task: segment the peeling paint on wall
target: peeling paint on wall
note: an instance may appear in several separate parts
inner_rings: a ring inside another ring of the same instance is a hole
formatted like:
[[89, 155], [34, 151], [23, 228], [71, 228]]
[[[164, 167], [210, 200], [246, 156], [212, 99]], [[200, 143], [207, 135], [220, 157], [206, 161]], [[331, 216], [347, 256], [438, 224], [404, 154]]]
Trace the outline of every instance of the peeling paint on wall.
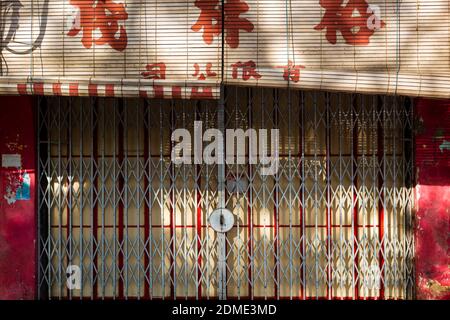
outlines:
[[2, 154], [2, 166], [6, 172], [5, 173], [5, 182], [3, 199], [7, 202], [8, 205], [12, 205], [16, 203], [16, 201], [26, 201], [30, 200], [30, 176], [22, 167], [22, 159], [21, 154], [27, 149], [27, 145], [20, 143], [21, 138], [20, 134], [16, 134], [13, 141], [9, 141], [9, 136], [4, 137], [8, 140], [5, 144], [6, 150], [9, 152], [6, 154]]
[[24, 170], [20, 170], [16, 172], [10, 172], [6, 174], [6, 184], [4, 198], [10, 206], [17, 201], [26, 201], [30, 200], [30, 177], [28, 173]]
[[7, 173], [6, 176], [6, 184], [4, 198], [7, 202], [10, 205], [15, 203], [16, 201], [16, 192], [19, 187], [21, 186], [20, 177], [16, 176], [16, 174], [12, 173]]
[[[14, 141], [6, 142], [5, 145], [8, 150], [12, 153], [16, 152], [18, 153], [25, 150], [27, 147], [27, 145], [23, 144], [20, 143], [20, 134], [16, 134], [15, 136], [15, 140]], [[6, 136], [6, 139], [9, 140], [9, 138], [10, 137]]]
[[21, 176], [21, 183], [20, 187], [16, 190], [16, 200], [19, 201], [26, 201], [30, 200], [31, 196], [30, 194], [31, 194], [30, 188], [31, 182], [30, 175], [26, 172], [24, 172]]
[[439, 147], [439, 148], [441, 152], [441, 153], [445, 151], [443, 150], [447, 150], [450, 151], [450, 141], [444, 140], [442, 144]]

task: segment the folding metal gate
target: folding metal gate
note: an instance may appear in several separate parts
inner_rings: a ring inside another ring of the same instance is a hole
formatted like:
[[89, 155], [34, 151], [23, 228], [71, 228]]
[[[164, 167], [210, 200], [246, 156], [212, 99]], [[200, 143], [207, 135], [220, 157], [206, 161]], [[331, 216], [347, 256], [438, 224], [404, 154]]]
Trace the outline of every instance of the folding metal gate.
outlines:
[[[132, 100], [89, 98], [41, 98], [39, 104], [39, 286], [41, 298], [77, 299], [116, 298], [282, 298], [307, 299], [412, 298], [414, 294], [412, 215], [413, 205], [412, 102], [409, 98], [268, 89], [250, 89], [227, 87], [224, 103], [209, 101]], [[203, 128], [280, 129], [279, 172], [273, 176], [260, 175], [259, 165], [239, 165], [175, 164], [171, 162], [171, 134], [175, 128], [188, 128], [192, 133], [195, 120], [203, 122]], [[213, 210], [225, 206], [235, 215], [235, 226], [226, 234], [218, 234], [210, 227], [208, 218]], [[80, 289], [69, 289], [67, 266], [79, 267]]]

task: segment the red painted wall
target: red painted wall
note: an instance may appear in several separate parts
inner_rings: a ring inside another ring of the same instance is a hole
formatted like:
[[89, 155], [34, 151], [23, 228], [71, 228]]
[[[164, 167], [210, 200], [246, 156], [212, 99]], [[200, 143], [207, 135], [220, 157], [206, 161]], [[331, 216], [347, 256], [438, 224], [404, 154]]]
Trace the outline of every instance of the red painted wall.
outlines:
[[[35, 276], [36, 270], [36, 252], [35, 248], [36, 230], [36, 210], [35, 187], [36, 157], [36, 143], [33, 101], [31, 97], [0, 97], [0, 155], [21, 154], [21, 168], [4, 168], [2, 159], [0, 165], [0, 299], [34, 299], [36, 294]], [[27, 174], [30, 179], [29, 198], [27, 184]]]
[[419, 121], [416, 138], [416, 163], [417, 175], [416, 198], [416, 217], [417, 221], [416, 230], [416, 269], [417, 299], [450, 299], [450, 271], [449, 267], [450, 241], [450, 114], [450, 101], [419, 99], [416, 103], [416, 116]]

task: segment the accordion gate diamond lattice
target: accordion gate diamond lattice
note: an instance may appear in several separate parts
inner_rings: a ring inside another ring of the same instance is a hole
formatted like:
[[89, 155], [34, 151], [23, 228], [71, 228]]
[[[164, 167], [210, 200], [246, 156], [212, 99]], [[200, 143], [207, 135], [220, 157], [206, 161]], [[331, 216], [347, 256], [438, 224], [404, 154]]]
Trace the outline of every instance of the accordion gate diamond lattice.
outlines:
[[[222, 109], [217, 101], [204, 101], [42, 97], [39, 104], [39, 289], [41, 298], [64, 299], [128, 298], [152, 299], [187, 297], [201, 299], [210, 297], [231, 298], [356, 299], [364, 298], [383, 299], [393, 298], [408, 299], [414, 296], [412, 217], [413, 205], [412, 102], [409, 98], [348, 94], [226, 87]], [[280, 167], [275, 176], [260, 176], [259, 165], [225, 164], [221, 170], [217, 165], [193, 164], [174, 165], [171, 161], [171, 132], [178, 128], [186, 128], [193, 132], [194, 121], [203, 121], [204, 128], [259, 129], [279, 128], [280, 132]], [[208, 215], [221, 204], [235, 214], [235, 225], [222, 239], [225, 245], [219, 250], [219, 235], [209, 226]], [[79, 266], [80, 289], [68, 290], [66, 270], [68, 266]]]

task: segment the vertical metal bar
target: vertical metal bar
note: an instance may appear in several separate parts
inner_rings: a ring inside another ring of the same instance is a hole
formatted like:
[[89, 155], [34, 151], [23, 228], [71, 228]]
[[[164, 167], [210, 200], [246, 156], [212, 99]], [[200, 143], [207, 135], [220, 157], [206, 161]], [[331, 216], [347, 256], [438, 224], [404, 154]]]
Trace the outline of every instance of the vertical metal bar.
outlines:
[[92, 300], [96, 294], [94, 287], [95, 283], [95, 268], [96, 266], [94, 254], [95, 250], [94, 239], [94, 227], [97, 224], [94, 222], [96, 214], [95, 215], [94, 194], [95, 183], [94, 178], [94, 151], [94, 141], [95, 131], [94, 108], [93, 98], [88, 98], [89, 104], [89, 128], [90, 132], [89, 147], [89, 190], [89, 244], [89, 252], [90, 288], [90, 299]]
[[405, 224], [404, 226], [407, 240], [405, 249], [408, 254], [405, 254], [406, 266], [409, 270], [405, 270], [405, 299], [414, 299], [415, 297], [414, 265], [413, 261], [414, 253], [414, 223], [413, 218], [414, 194], [413, 192], [415, 184], [414, 165], [414, 136], [413, 132], [414, 116], [414, 100], [410, 98], [406, 98], [405, 107], [405, 121], [404, 134], [405, 146], [404, 157], [407, 164], [405, 170], [406, 170], [405, 177], [405, 188], [407, 191], [407, 198], [405, 218]]
[[116, 259], [118, 258], [117, 249], [117, 239], [118, 237], [117, 222], [118, 224], [117, 217], [118, 212], [117, 207], [117, 191], [118, 185], [117, 176], [117, 157], [118, 149], [117, 132], [119, 131], [120, 125], [120, 120], [119, 123], [119, 128], [118, 128], [116, 120], [119, 107], [116, 99], [113, 100], [112, 123], [112, 140], [113, 148], [112, 152], [113, 156], [112, 161], [112, 172], [113, 176], [112, 181], [112, 185], [113, 191], [112, 196], [113, 218], [113, 255], [112, 253], [113, 261], [113, 281], [112, 285], [113, 289], [113, 299], [116, 299], [117, 295], [117, 273], [120, 277], [120, 268]]
[[[171, 274], [171, 289], [170, 294], [173, 299], [176, 300], [176, 286], [177, 282], [176, 277], [176, 267], [177, 263], [176, 254], [176, 250], [175, 215], [176, 206], [175, 187], [175, 168], [172, 162], [170, 164], [170, 229], [170, 241], [172, 245], [171, 248], [170, 258]], [[175, 102], [171, 101], [170, 124], [170, 134], [175, 130], [176, 121], [175, 116], [174, 103]], [[174, 147], [174, 142], [171, 143], [170, 154], [171, 154]]]
[[[359, 253], [361, 258], [360, 271], [360, 289], [359, 294], [361, 299], [366, 300], [367, 284], [366, 286], [367, 268], [365, 259], [367, 259], [366, 250], [366, 204], [365, 185], [366, 181], [365, 172], [366, 160], [365, 156], [366, 150], [365, 142], [366, 126], [364, 119], [365, 113], [364, 97], [359, 95], [358, 94], [359, 117], [360, 115], [359, 129], [361, 133], [360, 137], [361, 141], [360, 147], [358, 151], [360, 154], [361, 160], [358, 166], [360, 173], [361, 179], [358, 180], [360, 184], [360, 203], [358, 203], [358, 209], [360, 207], [361, 218], [356, 225], [360, 234], [363, 233], [360, 237], [362, 241], [359, 242]], [[359, 144], [359, 136], [357, 140]]]
[[292, 138], [293, 134], [291, 126], [292, 109], [291, 100], [291, 91], [289, 87], [288, 89], [287, 105], [288, 109], [288, 123], [287, 127], [288, 137], [288, 196], [289, 218], [289, 297], [292, 301], [293, 297], [294, 271], [293, 270], [293, 212], [292, 208], [293, 204], [292, 195], [293, 182], [294, 182], [292, 171], [292, 165], [293, 167], [292, 158], [292, 145], [293, 147]]
[[[263, 253], [262, 255], [264, 259], [263, 262], [263, 281], [264, 293], [264, 297], [266, 300], [268, 296], [267, 292], [268, 286], [268, 267], [269, 269], [267, 258], [266, 260], [267, 254], [267, 242], [268, 240], [266, 235], [267, 233], [267, 225], [271, 225], [270, 216], [266, 219], [264, 216], [263, 224], [262, 237], [262, 241], [258, 244], [263, 246]], [[260, 121], [261, 127], [263, 127], [265, 123], [265, 114], [266, 104], [264, 99], [262, 99], [261, 109], [260, 114], [261, 114]], [[262, 208], [268, 210], [268, 203], [269, 201], [267, 195], [266, 188], [262, 188]], [[262, 176], [260, 183], [265, 184], [267, 183], [267, 176]], [[258, 230], [259, 235], [261, 235], [261, 228], [259, 225]], [[265, 211], [264, 214], [268, 214]]]
[[[183, 194], [182, 198], [184, 218], [182, 229], [183, 233], [183, 253], [184, 267], [183, 265], [184, 273], [184, 283], [185, 299], [187, 299], [189, 294], [188, 289], [188, 262], [189, 250], [188, 246], [187, 221], [188, 204], [187, 195], [187, 190], [188, 186], [187, 181], [188, 177], [186, 169], [187, 165], [185, 164], [182, 166], [183, 170], [183, 186], [182, 190]], [[183, 100], [182, 103], [183, 110], [182, 111], [182, 122], [183, 128], [187, 128], [186, 123], [186, 100]]]
[[[224, 208], [226, 208], [228, 203], [228, 193], [226, 187], [226, 181], [228, 174], [228, 168], [226, 164], [225, 153], [226, 155], [226, 134], [227, 118], [227, 114], [226, 110], [228, 101], [228, 89], [224, 85], [224, 101], [223, 116], [222, 125], [220, 130], [222, 134], [223, 140], [223, 153], [221, 157], [219, 154], [219, 160], [221, 160], [223, 164], [223, 172], [224, 170], [222, 182], [223, 188], [222, 187], [223, 192]], [[228, 255], [228, 249], [229, 251], [228, 244], [229, 244], [227, 234], [224, 234], [224, 240], [225, 238], [224, 245], [224, 269], [225, 275], [224, 279], [225, 279], [224, 285], [225, 291], [225, 300], [228, 294], [227, 288], [228, 284], [228, 274], [227, 261], [226, 259]], [[230, 250], [234, 250], [233, 249], [230, 245]]]
[[[68, 108], [68, 116], [67, 135], [68, 147], [67, 151], [68, 171], [69, 182], [68, 193], [68, 206], [66, 222], [68, 226], [66, 235], [69, 243], [68, 244], [69, 255], [68, 260], [68, 265], [72, 265], [73, 254], [72, 241], [72, 227], [73, 205], [73, 193], [72, 195], [73, 187], [73, 183], [72, 160], [72, 105], [73, 104], [69, 103]], [[67, 289], [67, 295], [70, 301], [72, 298], [72, 290]]]
[[[226, 266], [226, 237], [225, 233], [217, 233], [218, 245], [218, 261], [219, 283], [219, 300], [225, 300], [227, 295], [226, 286], [227, 281]], [[219, 163], [218, 164], [218, 208], [225, 208], [226, 203], [225, 194], [225, 172], [224, 155], [223, 150], [218, 154]], [[217, 117], [217, 121], [218, 129], [224, 137], [225, 130], [225, 126], [224, 122], [225, 116], [225, 89], [223, 85], [221, 85], [221, 89]]]
[[404, 292], [402, 298], [407, 300], [409, 296], [409, 272], [410, 248], [410, 241], [409, 230], [412, 228], [409, 220], [410, 214], [410, 191], [412, 187], [412, 177], [409, 170], [412, 151], [411, 153], [410, 143], [412, 139], [409, 128], [409, 115], [411, 112], [411, 107], [410, 100], [405, 97], [402, 102], [402, 107], [401, 120], [403, 124], [402, 136], [403, 140], [402, 156], [403, 186], [402, 190], [404, 205], [403, 203], [404, 211], [402, 234], [404, 235], [403, 240], [403, 290]]
[[[107, 180], [105, 168], [106, 156], [105, 158], [106, 140], [106, 108], [105, 101], [102, 101], [101, 108], [102, 112], [99, 116], [102, 122], [102, 129], [101, 136], [102, 134], [101, 161], [102, 162], [101, 169], [101, 187], [100, 185], [101, 191], [101, 250], [101, 259], [102, 263], [101, 276], [101, 297], [103, 301], [105, 299], [106, 291], [106, 283], [107, 279], [106, 274], [106, 260], [105, 249], [106, 243], [105, 220], [106, 214], [105, 210], [107, 206], [106, 203], [106, 182]], [[100, 112], [100, 110], [97, 111]]]
[[[247, 231], [249, 239], [248, 244], [248, 285], [248, 295], [251, 300], [254, 296], [254, 280], [253, 276], [254, 260], [253, 245], [254, 247], [253, 236], [253, 195], [253, 168], [250, 163], [252, 139], [250, 134], [249, 142], [247, 150], [247, 155], [248, 163], [247, 167], [248, 177], [249, 182], [247, 192]], [[252, 130], [253, 124], [253, 114], [251, 105], [248, 105], [248, 128]], [[264, 89], [260, 89], [261, 93], [261, 103], [264, 98]]]
[[145, 136], [147, 140], [145, 144], [147, 148], [146, 154], [148, 161], [148, 188], [148, 215], [146, 219], [146, 226], [147, 228], [146, 239], [148, 239], [148, 254], [147, 256], [150, 262], [148, 274], [149, 280], [149, 298], [152, 299], [154, 295], [153, 290], [154, 289], [153, 285], [154, 255], [153, 253], [155, 249], [153, 247], [153, 227], [152, 229], [153, 221], [153, 203], [154, 199], [152, 174], [153, 166], [153, 159], [151, 153], [151, 148], [153, 141], [151, 137], [150, 130], [152, 127], [151, 122], [153, 115], [151, 112], [151, 106], [149, 105], [147, 100], [145, 100], [145, 107], [147, 114], [147, 125], [145, 128]]
[[[274, 218], [274, 262], [275, 266], [274, 271], [274, 296], [279, 300], [279, 288], [280, 270], [279, 265], [280, 261], [279, 256], [279, 198], [279, 176], [277, 172], [274, 176], [274, 212], [273, 210], [274, 215], [273, 220]], [[278, 123], [279, 111], [278, 107], [279, 101], [278, 90], [274, 88], [274, 108], [273, 112], [274, 120], [274, 127], [278, 128], [279, 124]]]
[[[205, 240], [205, 257], [206, 255], [205, 264], [205, 271], [206, 275], [205, 277], [206, 295], [206, 299], [210, 299], [211, 279], [211, 263], [209, 263], [209, 259], [211, 256], [211, 251], [212, 247], [211, 243], [210, 232], [209, 219], [206, 219]], [[204, 192], [205, 202], [204, 207], [207, 211], [211, 209], [210, 199], [211, 195], [210, 184], [210, 169], [209, 165], [204, 165], [205, 175], [205, 187]], [[209, 108], [205, 108], [205, 122], [209, 128], [210, 118]]]
[[[84, 160], [83, 156], [84, 144], [84, 129], [85, 125], [84, 112], [84, 100], [80, 100], [80, 116], [79, 120], [80, 132], [80, 139], [79, 143], [80, 161], [79, 167], [80, 185], [81, 190], [80, 197], [80, 210], [79, 208], [80, 214], [79, 220], [80, 230], [79, 228], [80, 236], [80, 271], [81, 283], [80, 300], [82, 300], [84, 296], [84, 249], [84, 221], [83, 217], [84, 201], [84, 183], [85, 185], [84, 176]], [[61, 99], [60, 97], [57, 99]]]
[[[140, 149], [141, 137], [140, 131], [141, 127], [141, 123], [140, 119], [143, 118], [141, 114], [141, 110], [139, 101], [133, 103], [135, 107], [135, 113], [136, 145], [136, 177], [136, 205], [137, 203], [136, 214], [137, 224], [136, 229], [137, 239], [132, 242], [137, 243], [137, 247], [134, 252], [137, 252], [136, 263], [137, 265], [138, 263], [136, 279], [137, 293], [137, 299], [140, 300], [141, 296], [141, 230], [141, 209], [142, 205], [141, 200], [141, 173]], [[143, 194], [144, 192], [143, 200], [145, 203], [145, 188]], [[143, 164], [144, 174], [145, 177], [145, 163]], [[145, 283], [145, 271], [143, 279]], [[142, 122], [145, 122], [144, 118]], [[144, 219], [145, 222], [145, 216]]]
[[143, 175], [144, 179], [144, 194], [145, 198], [144, 203], [144, 243], [148, 243], [148, 253], [146, 253], [144, 248], [144, 271], [145, 269], [144, 299], [151, 299], [152, 297], [151, 289], [152, 285], [152, 273], [153, 269], [150, 265], [150, 260], [154, 261], [148, 257], [152, 255], [152, 240], [150, 235], [151, 231], [151, 212], [150, 208], [152, 203], [152, 198], [153, 194], [151, 191], [151, 185], [150, 178], [152, 177], [150, 147], [150, 140], [151, 138], [149, 130], [150, 122], [150, 107], [146, 98], [143, 102], [144, 110], [144, 138], [144, 166], [147, 172]]
[[129, 161], [128, 157], [130, 152], [128, 134], [129, 127], [128, 118], [129, 107], [126, 99], [124, 99], [124, 139], [123, 137], [124, 145], [124, 157], [123, 170], [125, 186], [124, 187], [124, 225], [125, 229], [124, 242], [125, 257], [124, 262], [125, 279], [124, 280], [124, 289], [125, 299], [128, 299], [129, 295], [129, 249], [129, 208], [130, 204], [129, 197], [129, 191], [130, 187], [129, 178], [130, 177], [128, 168], [129, 166]]
[[[342, 119], [343, 110], [342, 109], [342, 94], [339, 94], [338, 99], [339, 99], [338, 106], [338, 128], [339, 144], [338, 142], [339, 150], [339, 186], [340, 190], [339, 195], [340, 196], [339, 203], [339, 248], [338, 269], [340, 272], [340, 267], [343, 267], [345, 263], [344, 253], [345, 253], [343, 246], [345, 245], [344, 233], [343, 225], [345, 221], [344, 218], [344, 211], [343, 206], [345, 190], [344, 187], [344, 177], [342, 168], [343, 162], [343, 155], [342, 151], [343, 147], [343, 132], [342, 128], [345, 122]], [[346, 290], [346, 285], [347, 281], [344, 283], [342, 279], [343, 275], [346, 279], [345, 275], [340, 274], [340, 281], [339, 286], [340, 288], [344, 287]], [[344, 295], [340, 297], [343, 299], [346, 295]], [[346, 270], [342, 270], [341, 272], [346, 272]]]
[[62, 176], [61, 153], [61, 139], [62, 141], [61, 132], [61, 104], [59, 100], [58, 103], [58, 152], [57, 159], [58, 163], [57, 166], [58, 198], [57, 202], [58, 206], [58, 248], [57, 252], [58, 260], [58, 274], [57, 278], [58, 290], [58, 297], [61, 301], [62, 297], [62, 285], [63, 287], [62, 274], [63, 257], [62, 250], [62, 210], [63, 212], [62, 203], [62, 193], [64, 177]]
[[318, 196], [319, 190], [318, 179], [319, 175], [318, 168], [319, 168], [318, 161], [318, 136], [319, 122], [317, 118], [318, 108], [317, 97], [318, 93], [314, 91], [313, 95], [314, 119], [314, 242], [313, 240], [314, 247], [315, 269], [315, 293], [317, 301], [319, 297], [319, 268], [320, 262], [319, 251], [320, 247], [318, 241], [321, 241], [319, 237], [318, 227], [319, 211], [319, 200]]
[[[48, 181], [47, 194], [47, 210], [46, 214], [47, 218], [47, 224], [48, 236], [47, 240], [48, 264], [47, 268], [48, 270], [48, 287], [47, 294], [50, 300], [52, 298], [52, 272], [51, 268], [52, 260], [52, 237], [53, 239], [51, 224], [52, 224], [51, 217], [52, 195], [52, 181], [53, 179], [52, 174], [53, 170], [52, 157], [52, 148], [51, 141], [53, 132], [51, 124], [53, 112], [48, 112], [47, 117], [48, 134], [48, 138], [47, 161], [48, 161], [47, 168], [47, 177]], [[52, 109], [51, 105], [48, 109]], [[83, 270], [81, 268], [81, 276]]]
[[[163, 148], [164, 137], [163, 136], [164, 132], [163, 129], [165, 128], [163, 122], [164, 118], [162, 102], [160, 100], [159, 105], [159, 124], [158, 126], [160, 139], [159, 144], [159, 164], [160, 170], [159, 183], [160, 205], [160, 228], [161, 262], [160, 269], [161, 267], [161, 278], [162, 294], [162, 298], [165, 299], [166, 295], [166, 288], [165, 277], [166, 279], [165, 256], [166, 252], [165, 247], [165, 232], [164, 228], [165, 222], [164, 215], [166, 192], [164, 185], [164, 178], [165, 172]], [[170, 189], [169, 194], [170, 196]]]
[[118, 204], [118, 227], [119, 249], [118, 258], [119, 280], [119, 299], [124, 299], [124, 283], [123, 279], [124, 265], [124, 205], [125, 207], [124, 198], [124, 173], [123, 173], [125, 164], [124, 163], [124, 102], [121, 98], [118, 105], [119, 116], [118, 127], [118, 161], [119, 165], [118, 184], [119, 195]]
[[379, 293], [380, 299], [384, 299], [384, 261], [385, 243], [384, 239], [385, 221], [384, 217], [385, 213], [385, 183], [384, 179], [385, 175], [386, 163], [385, 156], [386, 158], [385, 145], [385, 135], [383, 126], [385, 122], [384, 118], [385, 114], [384, 108], [385, 104], [382, 98], [378, 96], [377, 103], [378, 118], [377, 123], [377, 156], [379, 169], [378, 172], [378, 188], [379, 192], [378, 205], [378, 239], [380, 244], [378, 257], [380, 273], [381, 277], [380, 282], [380, 291]]
[[[238, 108], [238, 103], [237, 99], [238, 95], [238, 89], [239, 88], [235, 87], [234, 116], [234, 124], [232, 123], [229, 124], [229, 127], [233, 127], [236, 129], [239, 123]], [[251, 109], [252, 99], [252, 88], [248, 87], [247, 90], [247, 102], [246, 106], [247, 110]], [[241, 252], [239, 247], [237, 253], [237, 265], [234, 266], [237, 271], [238, 269], [240, 273], [241, 265]], [[239, 274], [237, 277], [237, 296], [239, 300], [241, 297], [241, 277]], [[235, 178], [237, 183], [240, 176], [240, 168], [239, 161], [237, 161], [236, 166]], [[237, 235], [240, 235], [241, 230], [239, 229], [241, 228], [239, 219], [237, 219], [236, 224], [236, 229]], [[237, 205], [240, 206], [239, 201], [240, 203], [240, 191], [238, 187], [236, 191], [237, 195], [236, 197], [237, 201]], [[246, 125], [243, 122], [241, 125], [242, 126]], [[228, 192], [231, 193], [229, 189]], [[226, 143], [225, 148], [226, 150]]]
[[[370, 220], [368, 219], [367, 208], [366, 180], [366, 167], [368, 163], [366, 156], [368, 149], [368, 139], [366, 139], [368, 128], [367, 129], [366, 112], [365, 96], [360, 96], [361, 128], [361, 163], [362, 163], [360, 167], [362, 179], [361, 180], [361, 200], [362, 224], [360, 223], [357, 228], [362, 228], [362, 238], [364, 239], [360, 251], [362, 254], [363, 259], [368, 260], [368, 255], [366, 241], [368, 241], [367, 229], [370, 224]], [[367, 278], [369, 271], [370, 266], [366, 266], [366, 263], [362, 263], [363, 270], [362, 275], [363, 275], [362, 286], [363, 292], [362, 297], [365, 301], [367, 299], [368, 289], [368, 283]]]
[[332, 288], [332, 269], [331, 269], [333, 261], [331, 243], [332, 245], [331, 238], [332, 237], [331, 230], [332, 226], [331, 225], [332, 221], [331, 220], [331, 131], [330, 98], [330, 93], [325, 93], [326, 115], [326, 179], [327, 183], [326, 190], [326, 202], [327, 214], [326, 221], [327, 243], [327, 298], [331, 300], [333, 295]]
[[96, 282], [97, 274], [97, 242], [98, 220], [98, 209], [96, 195], [95, 191], [98, 184], [97, 177], [98, 177], [96, 168], [98, 156], [98, 130], [97, 123], [98, 101], [95, 97], [90, 100], [91, 104], [90, 111], [90, 127], [92, 131], [90, 168], [90, 186], [91, 224], [90, 234], [91, 256], [90, 260], [91, 262], [91, 291], [92, 289], [91, 299], [96, 299], [98, 295], [97, 280]]
[[[196, 238], [197, 242], [196, 251], [196, 258], [197, 256], [196, 267], [197, 287], [196, 298], [198, 299], [202, 297], [202, 283], [201, 279], [202, 271], [201, 273], [202, 263], [202, 245], [201, 241], [202, 233], [202, 207], [201, 203], [202, 199], [201, 186], [201, 164], [194, 164], [195, 166], [196, 187], [195, 191], [196, 203]], [[195, 117], [196, 121], [200, 121], [200, 104], [201, 103], [197, 102], [195, 108]]]
[[397, 214], [397, 191], [396, 193], [397, 185], [397, 145], [396, 141], [398, 136], [397, 119], [398, 101], [399, 97], [394, 95], [393, 100], [394, 100], [393, 109], [393, 120], [392, 118], [393, 130], [393, 223], [392, 227], [393, 233], [393, 261], [394, 281], [393, 298], [398, 300], [399, 293], [398, 293], [397, 256], [398, 227]]
[[378, 109], [377, 102], [377, 96], [371, 96], [371, 103], [368, 104], [367, 118], [368, 122], [367, 126], [368, 130], [367, 137], [368, 135], [367, 142], [368, 171], [371, 171], [371, 176], [370, 174], [372, 191], [368, 191], [369, 204], [372, 208], [369, 212], [369, 238], [371, 247], [369, 247], [369, 253], [371, 257], [371, 263], [369, 271], [369, 276], [373, 298], [377, 300], [376, 292], [378, 289], [378, 296], [379, 294], [379, 280], [378, 276], [379, 262], [379, 248], [377, 245], [379, 242], [379, 235], [378, 230], [379, 226], [378, 211], [378, 201], [379, 197], [378, 188], [378, 162], [377, 158], [378, 142], [377, 113]]
[[358, 189], [358, 132], [357, 101], [356, 96], [352, 95], [351, 120], [353, 129], [352, 140], [352, 177], [353, 181], [352, 196], [352, 206], [353, 214], [352, 218], [353, 236], [353, 256], [354, 264], [353, 275], [354, 281], [353, 285], [354, 293], [354, 299], [359, 298], [359, 280], [358, 282], [359, 275], [358, 264], [359, 266], [358, 247], [359, 238], [358, 231], [358, 201], [357, 197]]
[[57, 170], [58, 192], [58, 198], [57, 202], [58, 214], [58, 248], [57, 252], [58, 256], [58, 298], [62, 300], [62, 289], [63, 285], [62, 276], [63, 272], [62, 268], [63, 264], [62, 243], [62, 217], [63, 213], [62, 202], [62, 194], [64, 177], [62, 175], [62, 150], [61, 143], [62, 139], [61, 126], [61, 100], [58, 100], [58, 109], [57, 113], [58, 117], [58, 138], [57, 147], [58, 151], [57, 158]]
[[[51, 210], [53, 198], [53, 188], [52, 184], [53, 176], [52, 171], [53, 173], [53, 165], [54, 167], [52, 156], [52, 143], [51, 138], [52, 140], [54, 134], [52, 126], [52, 113], [49, 113], [49, 124], [48, 122], [49, 129], [48, 142], [49, 146], [48, 151], [48, 169], [49, 181], [48, 202], [47, 221], [49, 233], [48, 242], [49, 265], [48, 272], [49, 286], [48, 291], [48, 295], [51, 300], [52, 296], [53, 296], [52, 291], [52, 270], [50, 267], [52, 263], [52, 255], [53, 257], [52, 250], [53, 243], [52, 241], [53, 237], [52, 230], [52, 214]], [[81, 269], [81, 274], [83, 274], [83, 269]], [[53, 109], [52, 107], [49, 108]], [[57, 99], [60, 100], [60, 98]]]
[[[217, 118], [219, 131], [222, 133], [222, 137], [225, 137], [225, 95], [226, 95], [224, 83], [223, 81], [225, 68], [224, 64], [225, 58], [225, 0], [221, 0], [221, 57], [221, 75], [222, 79], [220, 87], [220, 95]], [[218, 247], [219, 259], [218, 263], [219, 271], [219, 299], [225, 300], [227, 295], [226, 288], [227, 281], [226, 258], [226, 235], [223, 233], [218, 233]], [[226, 208], [225, 182], [226, 177], [225, 174], [226, 169], [224, 163], [225, 155], [222, 153], [218, 155], [219, 161], [222, 160], [222, 162], [218, 164], [218, 204], [219, 208]]]
[[300, 139], [299, 153], [301, 164], [301, 199], [300, 210], [299, 214], [301, 230], [301, 250], [300, 248], [301, 256], [301, 290], [300, 295], [304, 301], [306, 298], [306, 282], [307, 284], [306, 275], [306, 237], [305, 214], [305, 190], [306, 186], [305, 181], [306, 181], [305, 170], [305, 92], [301, 90], [300, 95], [300, 108], [299, 117], [300, 125], [299, 129]]
[[202, 242], [202, 208], [201, 203], [202, 199], [201, 190], [201, 165], [197, 164], [196, 167], [197, 186], [196, 191], [196, 226], [197, 248], [196, 254], [197, 258], [196, 268], [197, 280], [197, 290], [196, 297], [201, 299], [202, 295], [202, 270], [201, 272], [202, 264]]

